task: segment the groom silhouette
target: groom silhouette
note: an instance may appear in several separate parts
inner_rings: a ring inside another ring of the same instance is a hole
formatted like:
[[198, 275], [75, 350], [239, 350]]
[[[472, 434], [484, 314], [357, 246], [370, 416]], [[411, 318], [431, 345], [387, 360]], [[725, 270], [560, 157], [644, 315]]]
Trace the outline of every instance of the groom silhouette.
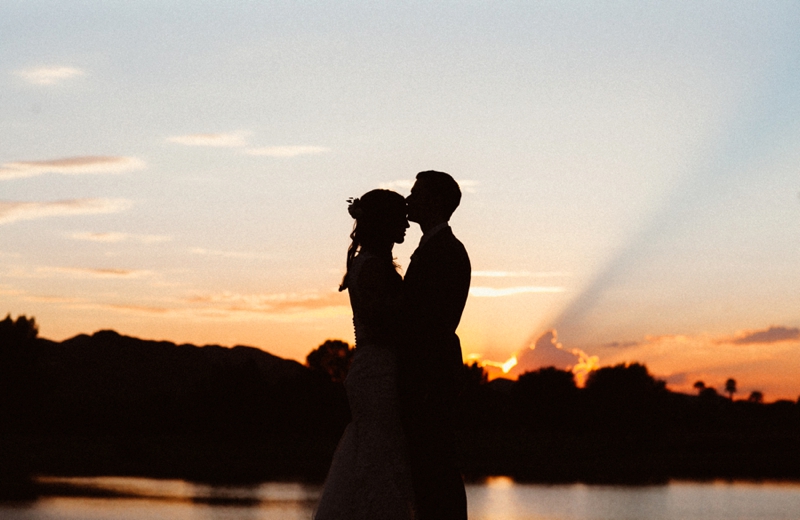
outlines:
[[419, 172], [407, 201], [409, 221], [418, 223], [423, 233], [419, 246], [413, 254], [403, 282], [405, 325], [404, 346], [401, 350], [400, 367], [400, 396], [403, 425], [408, 440], [418, 520], [467, 520], [466, 496], [462, 476], [454, 464], [452, 412], [458, 392], [459, 375], [463, 366], [460, 342], [456, 332], [468, 294], [471, 270], [470, 262], [465, 248], [453, 234], [447, 222], [460, 203], [461, 192], [457, 183], [449, 174], [436, 171]]

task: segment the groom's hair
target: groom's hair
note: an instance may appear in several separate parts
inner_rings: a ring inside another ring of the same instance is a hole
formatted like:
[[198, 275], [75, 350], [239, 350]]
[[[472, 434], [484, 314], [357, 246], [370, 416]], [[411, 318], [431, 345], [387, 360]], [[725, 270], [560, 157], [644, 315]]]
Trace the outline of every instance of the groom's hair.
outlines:
[[444, 172], [430, 170], [417, 173], [416, 179], [425, 182], [438, 202], [439, 206], [449, 219], [460, 203], [461, 197], [461, 191], [459, 185], [452, 176]]

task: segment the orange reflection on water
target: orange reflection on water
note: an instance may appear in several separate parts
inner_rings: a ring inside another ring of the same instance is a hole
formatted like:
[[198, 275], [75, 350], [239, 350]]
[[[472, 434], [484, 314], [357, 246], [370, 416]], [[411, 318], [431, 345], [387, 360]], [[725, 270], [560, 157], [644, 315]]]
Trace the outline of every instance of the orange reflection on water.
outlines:
[[505, 476], [493, 476], [487, 478], [485, 482], [486, 486], [490, 488], [509, 488], [513, 487], [514, 483], [513, 479], [509, 477]]
[[250, 486], [242, 485], [217, 486], [174, 479], [166, 480], [132, 477], [58, 477], [40, 476], [35, 479], [37, 483], [44, 485], [47, 495], [59, 496], [111, 497], [115, 499], [130, 499], [201, 503], [222, 503], [236, 505], [252, 506], [269, 503], [312, 503], [318, 499], [319, 487], [290, 482], [272, 482], [255, 484]]

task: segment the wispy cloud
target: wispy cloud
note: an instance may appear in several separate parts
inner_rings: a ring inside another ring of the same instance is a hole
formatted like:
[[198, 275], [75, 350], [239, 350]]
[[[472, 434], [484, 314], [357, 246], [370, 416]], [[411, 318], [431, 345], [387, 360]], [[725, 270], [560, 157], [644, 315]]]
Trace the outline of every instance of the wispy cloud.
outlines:
[[65, 304], [69, 304], [78, 303], [85, 301], [84, 299], [80, 298], [71, 297], [51, 296], [28, 296], [24, 298], [27, 301], [43, 303]]
[[479, 181], [465, 179], [463, 180], [457, 180], [462, 192], [469, 193], [475, 193], [479, 184]]
[[248, 147], [250, 132], [241, 131], [228, 133], [202, 133], [174, 136], [166, 138], [168, 142], [189, 146], [228, 148], [245, 148], [241, 153], [253, 156], [262, 156], [284, 158], [291, 158], [306, 155], [314, 155], [329, 152], [331, 148], [320, 146], [300, 145], [282, 146]]
[[140, 305], [118, 304], [103, 304], [91, 306], [95, 308], [103, 308], [132, 314], [157, 315], [170, 314], [175, 312], [175, 310], [167, 307], [163, 307]]
[[48, 160], [32, 161], [20, 161], [7, 163], [0, 165], [0, 179], [11, 179], [37, 176], [47, 173], [53, 173], [69, 175], [92, 174], [113, 174], [145, 168], [145, 162], [137, 158], [131, 157], [105, 156], [81, 156]]
[[542, 278], [565, 277], [570, 277], [573, 275], [567, 272], [553, 271], [538, 272], [524, 271], [472, 271], [472, 277], [503, 278]]
[[[71, 308], [96, 311], [109, 311], [146, 317], [160, 316], [188, 320], [244, 321], [253, 320], [282, 321], [304, 321], [349, 316], [351, 312], [346, 295], [335, 291], [325, 292], [293, 293], [252, 293], [248, 294], [232, 292], [199, 293], [180, 298], [160, 298], [152, 302], [90, 301], [84, 298], [65, 298], [57, 296], [32, 296], [25, 299], [48, 303], [61, 304]], [[147, 272], [116, 269], [39, 268], [48, 270], [46, 276], [58, 273], [81, 277], [110, 277], [127, 278], [147, 275]]]
[[107, 278], [126, 279], [147, 277], [153, 275], [152, 271], [144, 270], [113, 268], [94, 268], [63, 266], [38, 266], [32, 267], [28, 265], [19, 265], [15, 266], [6, 266], [4, 271], [0, 271], [0, 276], [7, 278], [30, 279], [38, 279], [58, 277], [63, 277], [76, 279], [95, 278]]
[[565, 287], [551, 286], [518, 286], [514, 287], [498, 288], [479, 286], [470, 287], [469, 294], [475, 297], [499, 297], [530, 293], [561, 293], [565, 291]]
[[256, 156], [283, 157], [295, 157], [303, 155], [314, 155], [329, 152], [330, 148], [318, 146], [267, 146], [269, 147], [250, 148], [245, 151], [246, 154]]
[[19, 70], [14, 72], [17, 76], [32, 84], [43, 85], [52, 85], [69, 78], [84, 75], [84, 71], [78, 68], [65, 66], [55, 66], [53, 67], [38, 67]]
[[227, 292], [208, 294], [198, 294], [186, 298], [186, 302], [194, 304], [202, 304], [222, 310], [243, 312], [266, 313], [293, 313], [326, 308], [345, 308], [349, 313], [349, 306], [347, 298], [340, 292], [315, 293], [283, 293], [247, 294]]
[[701, 344], [709, 346], [714, 345], [724, 346], [739, 345], [757, 345], [781, 343], [785, 342], [800, 341], [800, 328], [781, 326], [772, 326], [762, 329], [750, 329], [740, 331], [733, 335], [721, 335], [717, 336], [703, 335], [693, 335], [674, 334], [668, 335], [646, 336], [643, 341], [611, 342], [602, 346], [621, 347], [627, 348], [652, 345], [671, 344], [697, 345]]
[[127, 234], [123, 233], [107, 232], [102, 233], [82, 232], [75, 233], [72, 233], [69, 237], [76, 240], [99, 242], [121, 242], [127, 239]]
[[247, 142], [248, 132], [234, 132], [232, 133], [203, 133], [174, 136], [167, 138], [167, 141], [188, 146], [215, 147], [237, 148], [247, 146]]
[[158, 243], [171, 241], [173, 237], [165, 235], [143, 235], [118, 232], [77, 232], [69, 235], [70, 239], [96, 242], [113, 243], [124, 242], [128, 241], [149, 244], [147, 243]]
[[71, 216], [93, 214], [103, 214], [120, 212], [128, 209], [133, 205], [130, 201], [123, 199], [106, 199], [97, 198], [93, 199], [72, 199], [56, 201], [38, 202], [0, 201], [0, 225], [22, 220], [31, 220], [48, 217], [59, 216]]
[[261, 258], [269, 258], [270, 255], [259, 253], [235, 251], [211, 250], [197, 247], [189, 250], [192, 254], [216, 257], [250, 259]]
[[800, 339], [800, 328], [790, 328], [782, 326], [772, 326], [766, 329], [742, 331], [733, 338], [726, 340], [721, 341], [736, 344], [762, 344], [796, 340]]
[[50, 272], [67, 275], [77, 278], [139, 278], [151, 275], [152, 271], [112, 268], [90, 268], [68, 267], [44, 267], [37, 269], [41, 272]]

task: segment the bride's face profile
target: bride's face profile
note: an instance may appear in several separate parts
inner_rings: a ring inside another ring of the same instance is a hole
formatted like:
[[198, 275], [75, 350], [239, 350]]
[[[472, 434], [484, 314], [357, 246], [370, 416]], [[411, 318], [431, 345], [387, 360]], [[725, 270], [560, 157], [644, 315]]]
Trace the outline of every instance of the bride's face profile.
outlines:
[[404, 242], [406, 230], [410, 227], [409, 222], [406, 216], [405, 212], [397, 214], [390, 225], [391, 235], [393, 242], [399, 244]]
[[403, 243], [405, 239], [405, 232], [410, 226], [407, 217], [408, 208], [404, 197], [398, 193], [383, 189], [377, 189], [366, 193], [360, 198], [352, 200], [348, 210], [352, 217], [356, 219], [356, 225], [351, 238], [359, 244], [367, 248], [378, 249], [391, 249], [394, 243]]

